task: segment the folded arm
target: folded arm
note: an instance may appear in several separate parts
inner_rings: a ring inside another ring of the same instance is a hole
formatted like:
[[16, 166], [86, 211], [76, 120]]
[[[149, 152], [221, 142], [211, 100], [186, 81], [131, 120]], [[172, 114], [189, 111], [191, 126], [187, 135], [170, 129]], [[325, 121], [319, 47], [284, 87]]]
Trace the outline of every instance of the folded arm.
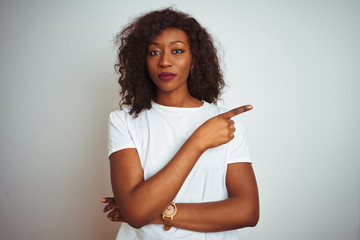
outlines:
[[193, 142], [189, 139], [166, 166], [153, 176], [145, 181], [141, 166], [140, 160], [135, 148], [124, 149], [114, 153], [110, 156], [111, 178], [112, 186], [115, 199], [121, 213], [127, 223], [136, 228], [139, 228], [148, 224], [157, 217], [174, 198], [181, 187], [187, 176], [202, 153], [198, 149]]
[[[175, 227], [194, 231], [209, 232], [223, 231], [254, 226], [257, 224], [259, 217], [259, 203], [257, 186], [255, 177], [251, 163], [234, 163], [228, 165], [226, 178], [226, 182], [229, 198], [223, 201], [200, 203], [176, 203], [178, 210], [171, 224]], [[125, 221], [111, 198], [106, 198], [103, 202], [111, 203], [104, 208], [105, 212], [114, 209], [108, 216], [111, 221]], [[156, 218], [150, 223], [155, 224], [163, 224], [161, 217], [160, 219], [161, 212], [159, 212]]]
[[[250, 163], [234, 163], [228, 165], [226, 180], [226, 185], [228, 192], [229, 198], [225, 200], [221, 201], [201, 203], [176, 203], [178, 209], [177, 213], [174, 217], [172, 225], [178, 228], [202, 232], [216, 232], [242, 228], [256, 225], [259, 218], [259, 203], [257, 186], [255, 176], [252, 167]], [[162, 224], [162, 220], [158, 218], [153, 222]]]

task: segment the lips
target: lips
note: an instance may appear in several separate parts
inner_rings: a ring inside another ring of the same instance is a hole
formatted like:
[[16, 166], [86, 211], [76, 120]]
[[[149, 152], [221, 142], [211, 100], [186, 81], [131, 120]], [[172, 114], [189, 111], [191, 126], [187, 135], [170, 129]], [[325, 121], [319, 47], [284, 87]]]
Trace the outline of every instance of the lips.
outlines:
[[158, 75], [158, 76], [161, 80], [165, 81], [169, 81], [175, 77], [177, 75], [171, 72], [163, 72]]

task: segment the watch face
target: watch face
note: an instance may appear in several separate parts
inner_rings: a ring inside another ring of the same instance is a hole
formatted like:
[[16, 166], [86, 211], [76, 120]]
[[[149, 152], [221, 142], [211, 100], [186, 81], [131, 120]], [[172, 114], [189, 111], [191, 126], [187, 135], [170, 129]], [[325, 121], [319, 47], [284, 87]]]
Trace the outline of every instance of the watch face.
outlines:
[[170, 216], [169, 217], [174, 215], [176, 212], [176, 207], [172, 204], [171, 204], [164, 210], [163, 214], [166, 216]]

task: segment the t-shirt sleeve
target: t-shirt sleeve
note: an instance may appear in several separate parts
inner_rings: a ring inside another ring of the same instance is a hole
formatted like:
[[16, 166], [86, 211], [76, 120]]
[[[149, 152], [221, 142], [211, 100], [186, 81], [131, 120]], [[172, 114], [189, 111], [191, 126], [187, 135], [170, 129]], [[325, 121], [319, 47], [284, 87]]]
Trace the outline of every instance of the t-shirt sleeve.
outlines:
[[228, 150], [227, 155], [228, 153], [227, 160], [227, 164], [239, 162], [251, 162], [249, 150], [247, 145], [245, 133], [243, 125], [235, 118], [231, 119], [234, 120], [236, 130], [234, 134], [234, 139], [231, 140], [228, 144]]
[[113, 153], [120, 150], [128, 148], [135, 148], [135, 145], [131, 136], [127, 120], [127, 114], [125, 110], [117, 110], [110, 113], [108, 121], [108, 157]]

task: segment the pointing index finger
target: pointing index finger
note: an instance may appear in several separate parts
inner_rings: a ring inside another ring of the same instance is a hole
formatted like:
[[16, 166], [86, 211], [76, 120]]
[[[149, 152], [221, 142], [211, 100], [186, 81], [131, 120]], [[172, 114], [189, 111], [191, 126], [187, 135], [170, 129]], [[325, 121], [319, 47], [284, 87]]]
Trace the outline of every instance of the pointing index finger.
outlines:
[[110, 197], [105, 197], [100, 200], [102, 203], [113, 203], [114, 202], [114, 198]]
[[229, 119], [244, 112], [251, 110], [254, 107], [251, 105], [246, 105], [236, 108], [233, 109], [229, 111], [222, 114], [222, 116], [228, 119]]

